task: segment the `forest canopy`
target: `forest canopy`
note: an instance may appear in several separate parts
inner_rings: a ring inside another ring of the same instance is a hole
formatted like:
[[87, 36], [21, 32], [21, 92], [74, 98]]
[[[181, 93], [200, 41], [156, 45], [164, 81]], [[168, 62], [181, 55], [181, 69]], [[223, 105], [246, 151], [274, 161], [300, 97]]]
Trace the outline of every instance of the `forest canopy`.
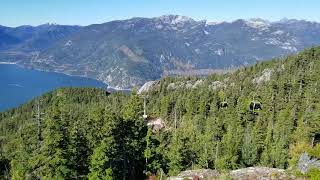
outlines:
[[[167, 77], [156, 82], [143, 94], [138, 94], [134, 89], [130, 95], [117, 92], [107, 95], [103, 90], [92, 88], [63, 88], [50, 92], [19, 107], [0, 114], [0, 177], [8, 179], [141, 179], [149, 175], [161, 172], [168, 175], [175, 175], [184, 170], [205, 168], [216, 169], [222, 171], [254, 166], [264, 166], [295, 170], [300, 156], [304, 151], [316, 158], [320, 159], [320, 105], [319, 101], [320, 81], [320, 47], [306, 50], [299, 54], [256, 64], [254, 66], [242, 68], [232, 73], [202, 77]], [[146, 97], [146, 111], [149, 117], [158, 118], [166, 125], [156, 132], [146, 123], [142, 116], [144, 112], [144, 97]]]

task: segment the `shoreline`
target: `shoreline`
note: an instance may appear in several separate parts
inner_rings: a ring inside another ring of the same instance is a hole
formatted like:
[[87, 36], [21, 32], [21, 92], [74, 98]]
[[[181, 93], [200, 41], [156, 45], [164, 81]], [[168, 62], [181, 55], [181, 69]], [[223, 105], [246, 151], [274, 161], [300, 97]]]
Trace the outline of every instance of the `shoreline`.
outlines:
[[22, 68], [35, 70], [43, 72], [50, 72], [62, 74], [73, 77], [77, 77], [86, 78], [99, 81], [106, 85], [107, 87], [105, 88], [109, 89], [112, 89], [116, 91], [130, 91], [133, 89], [127, 88], [122, 88], [114, 87], [109, 85], [105, 82], [102, 80], [97, 79], [89, 77], [78, 75], [74, 75], [62, 72], [56, 71], [50, 71], [42, 69], [33, 68], [29, 68], [22, 65], [20, 65], [16, 62], [10, 62], [4, 61], [0, 61], [0, 66], [1, 64], [4, 65], [16, 65]]

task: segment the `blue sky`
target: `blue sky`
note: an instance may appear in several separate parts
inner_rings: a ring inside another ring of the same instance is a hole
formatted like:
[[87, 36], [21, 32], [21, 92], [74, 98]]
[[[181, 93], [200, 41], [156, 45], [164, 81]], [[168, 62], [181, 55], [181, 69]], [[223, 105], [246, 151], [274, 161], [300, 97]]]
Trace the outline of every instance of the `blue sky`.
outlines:
[[97, 23], [101, 23], [113, 20], [121, 19], [125, 19], [133, 17], [153, 17], [168, 14], [176, 14], [188, 16], [197, 19], [207, 19], [212, 21], [219, 20], [230, 21], [241, 18], [246, 19], [254, 17], [258, 17], [274, 21], [285, 17], [290, 18], [303, 19], [315, 21], [320, 21], [320, 0], [1, 0], [0, 5], [0, 24], [7, 26], [32, 25], [37, 25], [50, 22], [52, 23], [76, 25], [85, 25]]

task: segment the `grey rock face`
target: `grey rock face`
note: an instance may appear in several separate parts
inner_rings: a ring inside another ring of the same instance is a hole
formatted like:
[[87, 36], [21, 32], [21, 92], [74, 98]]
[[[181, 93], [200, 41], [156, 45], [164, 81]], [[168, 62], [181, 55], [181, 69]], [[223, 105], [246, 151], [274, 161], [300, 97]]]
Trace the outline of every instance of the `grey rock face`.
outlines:
[[137, 94], [140, 94], [138, 95], [146, 93], [151, 89], [153, 85], [157, 83], [157, 81], [148, 81], [150, 82], [146, 82], [137, 92]]
[[264, 180], [268, 180], [272, 179], [277, 180], [283, 179], [282, 180], [292, 179], [296, 179], [296, 178], [287, 174], [284, 169], [271, 168], [265, 167], [248, 167], [250, 168], [245, 168], [231, 171], [229, 174], [229, 176], [233, 179], [245, 180], [249, 179]]
[[304, 152], [306, 153], [301, 154], [300, 158], [298, 162], [298, 167], [300, 171], [304, 174], [307, 172], [308, 172], [309, 169], [313, 167], [315, 168], [319, 168], [320, 170], [320, 161], [318, 159], [309, 157], [308, 153]]
[[200, 169], [198, 170], [190, 170], [184, 171], [179, 174], [175, 177], [170, 177], [167, 179], [173, 180], [188, 179], [192, 179], [194, 177], [198, 177], [202, 179], [208, 179], [217, 178], [221, 175], [220, 174], [218, 171], [209, 169]]

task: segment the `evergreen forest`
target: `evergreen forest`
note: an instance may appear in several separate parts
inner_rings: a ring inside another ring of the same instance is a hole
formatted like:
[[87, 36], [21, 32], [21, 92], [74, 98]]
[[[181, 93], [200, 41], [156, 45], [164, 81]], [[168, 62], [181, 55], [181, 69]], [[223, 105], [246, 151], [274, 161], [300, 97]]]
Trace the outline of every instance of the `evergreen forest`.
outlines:
[[[313, 47], [298, 54], [255, 64], [257, 65], [241, 68], [233, 72], [224, 74], [214, 74], [207, 77], [166, 77], [156, 82], [141, 94], [135, 89], [129, 94], [119, 92], [107, 93], [103, 90], [92, 88], [62, 88], [45, 94], [19, 107], [0, 114], [0, 179], [145, 179], [150, 175], [173, 176], [184, 170], [193, 169], [214, 169], [224, 172], [245, 167], [262, 166], [285, 169], [299, 175], [297, 165], [300, 155], [305, 152], [320, 160], [320, 47]], [[166, 127], [156, 131], [143, 119], [145, 101], [145, 109], [149, 119], [156, 118], [162, 120]], [[320, 169], [312, 169], [306, 174], [301, 176], [318, 178], [320, 173]]]

